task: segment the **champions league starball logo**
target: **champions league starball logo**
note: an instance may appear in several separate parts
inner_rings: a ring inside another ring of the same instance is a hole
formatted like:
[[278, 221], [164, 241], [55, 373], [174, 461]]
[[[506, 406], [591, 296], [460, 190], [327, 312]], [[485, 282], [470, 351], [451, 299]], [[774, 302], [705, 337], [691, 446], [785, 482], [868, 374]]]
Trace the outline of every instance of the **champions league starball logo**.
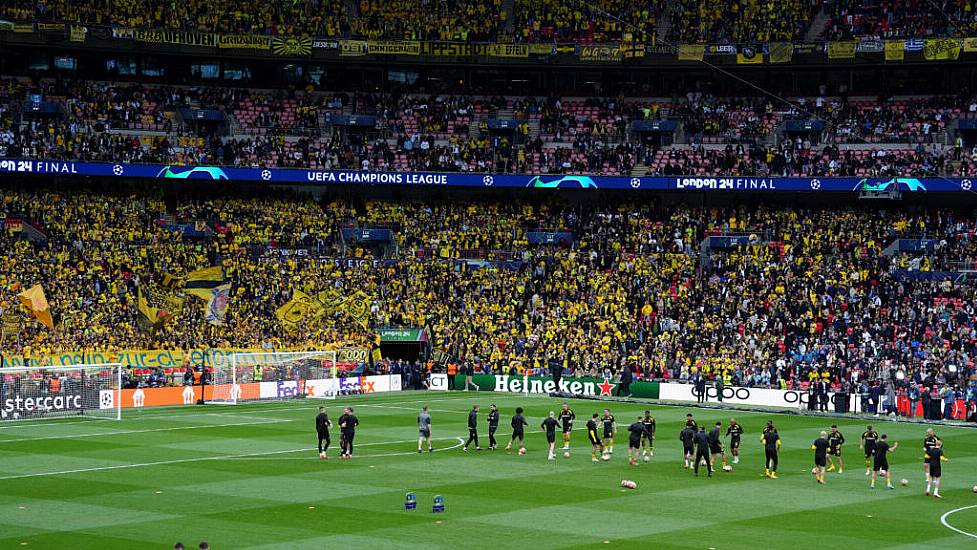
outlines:
[[526, 186], [530, 188], [548, 188], [571, 189], [597, 189], [598, 185], [591, 177], [585, 176], [572, 175], [570, 176], [534, 176]]
[[222, 168], [216, 167], [169, 166], [165, 166], [157, 175], [156, 178], [175, 179], [192, 179], [215, 180], [230, 180]]

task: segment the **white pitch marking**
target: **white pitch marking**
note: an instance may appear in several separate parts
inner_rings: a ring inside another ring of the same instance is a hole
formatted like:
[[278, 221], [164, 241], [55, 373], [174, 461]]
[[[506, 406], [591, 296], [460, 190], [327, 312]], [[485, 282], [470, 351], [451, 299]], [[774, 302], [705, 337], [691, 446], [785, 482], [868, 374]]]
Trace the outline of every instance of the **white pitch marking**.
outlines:
[[[296, 449], [241, 454], [235, 455], [222, 455], [141, 463], [122, 464], [118, 465], [77, 469], [49, 472], [43, 472], [27, 474], [19, 474], [0, 477], [0, 480], [18, 479], [62, 475], [91, 472], [125, 469], [153, 466], [169, 465], [216, 460], [233, 459], [264, 456], [302, 452], [317, 451], [316, 447]], [[416, 438], [409, 440], [366, 443], [356, 445], [357, 447], [383, 445], [400, 444], [416, 442]]]
[[946, 527], [962, 535], [977, 539], [977, 534], [971, 533], [957, 528], [951, 525], [947, 522], [947, 518], [951, 515], [957, 512], [973, 508], [977, 508], [977, 505], [972, 505], [951, 510], [943, 514], [940, 519], [941, 523]]
[[[301, 460], [308, 461], [318, 461], [322, 459], [315, 457], [285, 457], [281, 458], [273, 457], [235, 457], [236, 460], [259, 461]], [[354, 455], [354, 458], [376, 458], [398, 456], [407, 456], [417, 454], [428, 454], [426, 453], [418, 453], [414, 451], [379, 454], [365, 455]], [[459, 436], [453, 439], [459, 442], [451, 447], [434, 449], [433, 452], [438, 452], [456, 449], [462, 446], [465, 440]], [[370, 468], [375, 467], [371, 465]]]
[[78, 434], [38, 437], [0, 440], [0, 443], [29, 442], [34, 441], [60, 439], [78, 439], [82, 438], [111, 436], [172, 431], [174, 431], [239, 426], [247, 425], [252, 426], [256, 425], [294, 422], [294, 419], [284, 419], [270, 420], [264, 419], [259, 422], [245, 422], [221, 424], [172, 427], [141, 430], [130, 430], [84, 434]]

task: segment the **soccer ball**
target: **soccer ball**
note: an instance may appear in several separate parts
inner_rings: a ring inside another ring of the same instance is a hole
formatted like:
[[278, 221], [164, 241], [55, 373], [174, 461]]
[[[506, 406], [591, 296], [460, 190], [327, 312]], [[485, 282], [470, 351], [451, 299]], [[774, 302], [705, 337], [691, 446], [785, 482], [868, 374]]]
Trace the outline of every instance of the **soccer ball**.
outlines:
[[732, 471], [733, 467], [727, 464], [722, 467], [722, 470], [728, 472]]
[[621, 487], [627, 488], [630, 489], [636, 489], [636, 482], [635, 482], [631, 480], [622, 480], [621, 483]]
[[520, 448], [518, 452], [519, 455], [525, 455], [526, 453], [526, 449], [524, 448]]
[[900, 484], [903, 486], [907, 486], [908, 484], [908, 480], [904, 478], [902, 480], [901, 478]]
[[646, 455], [643, 457], [643, 461], [646, 463], [649, 463], [650, 461], [650, 457]]
[[819, 468], [816, 467], [812, 468], [811, 473], [813, 475], [817, 475], [818, 471], [818, 469]]
[[565, 451], [563, 454], [563, 457], [567, 459], [570, 458], [570, 453], [569, 451]]
[[320, 459], [324, 459], [326, 456], [326, 454], [324, 453], [320, 453], [319, 456]]
[[977, 486], [976, 484], [973, 488], [973, 492], [976, 493], [977, 493]]
[[605, 461], [609, 461], [611, 457], [610, 456], [607, 452], [602, 455], [602, 459]]

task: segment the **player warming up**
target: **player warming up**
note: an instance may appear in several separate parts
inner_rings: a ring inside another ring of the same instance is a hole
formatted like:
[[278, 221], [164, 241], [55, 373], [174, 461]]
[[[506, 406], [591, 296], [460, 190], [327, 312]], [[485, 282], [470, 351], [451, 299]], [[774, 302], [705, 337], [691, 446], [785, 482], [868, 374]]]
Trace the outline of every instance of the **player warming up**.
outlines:
[[524, 445], [525, 435], [525, 428], [528, 424], [523, 415], [523, 408], [517, 407], [515, 410], [515, 414], [511, 420], [512, 434], [511, 439], [506, 448], [507, 451], [511, 449], [512, 444], [518, 440], [518, 451], [521, 455], [526, 453], [526, 449]]
[[[929, 450], [936, 446], [937, 443], [943, 443], [931, 427], [926, 430], [926, 435], [924, 439], [924, 456], [928, 454]], [[927, 483], [929, 483], [931, 478], [930, 467], [930, 462], [924, 458], [924, 471]]]
[[636, 421], [628, 426], [629, 437], [628, 460], [630, 465], [637, 465], [639, 461], [639, 456], [642, 439], [646, 438], [649, 434], [643, 421], [645, 417], [638, 416]]
[[654, 455], [654, 440], [656, 429], [656, 422], [654, 418], [651, 414], [650, 410], [644, 410], [644, 416], [641, 420], [645, 427], [646, 433], [642, 438], [641, 447], [642, 453], [642, 457], [647, 463]]
[[474, 405], [469, 413], [467, 422], [469, 433], [469, 437], [463, 448], [464, 451], [468, 451], [468, 447], [473, 443], [474, 443], [476, 451], [482, 450], [478, 442], [478, 438], [477, 427], [479, 407], [478, 405]]
[[837, 460], [837, 473], [842, 475], [843, 471], [842, 446], [845, 442], [845, 439], [838, 429], [837, 425], [832, 425], [828, 437], [829, 447], [828, 460], [830, 464], [826, 471], [830, 472], [835, 470], [835, 460]]
[[358, 418], [353, 413], [353, 407], [344, 407], [344, 413], [339, 419], [339, 424], [341, 432], [341, 453], [340, 458], [351, 459], [352, 455], [356, 428], [359, 424]]
[[598, 456], [603, 455], [603, 445], [599, 436], [598, 429], [598, 424], [599, 414], [595, 412], [587, 423], [587, 432], [588, 438], [592, 447], [592, 462], [599, 462]]
[[881, 472], [885, 476], [887, 489], [894, 489], [891, 483], [891, 476], [890, 467], [888, 461], [888, 454], [895, 451], [898, 446], [898, 441], [890, 446], [887, 440], [887, 435], [883, 434], [874, 446], [874, 458], [871, 476], [870, 488], [874, 489], [877, 475]]
[[544, 430], [548, 448], [548, 460], [555, 460], [555, 433], [559, 423], [556, 419], [556, 415], [554, 411], [550, 411], [548, 417], [544, 419], [540, 426]]
[[570, 449], [570, 444], [573, 422], [575, 419], [575, 413], [569, 408], [567, 403], [563, 403], [562, 408], [558, 416], [562, 428], [563, 442], [562, 450], [567, 451]]
[[941, 441], [937, 440], [935, 444], [926, 451], [925, 458], [928, 461], [929, 471], [927, 479], [926, 495], [930, 495], [931, 482], [934, 488], [933, 495], [936, 498], [943, 498], [939, 493], [939, 489], [941, 480], [941, 470], [942, 466], [941, 462], [949, 459], [944, 455]]
[[692, 467], [692, 463], [695, 437], [696, 437], [696, 431], [687, 423], [680, 433], [680, 439], [683, 445], [684, 467], [687, 469]]
[[741, 425], [733, 418], [731, 418], [725, 435], [729, 437], [729, 448], [732, 455], [732, 464], [738, 464], [739, 460], [739, 452], [741, 441], [741, 436], [743, 435], [744, 431]]
[[417, 418], [418, 428], [419, 432], [417, 453], [422, 453], [422, 443], [426, 441], [428, 450], [429, 452], [433, 452], [433, 449], [431, 435], [431, 418], [428, 406], [423, 406]]
[[602, 419], [604, 444], [604, 458], [605, 460], [609, 459], [609, 455], [613, 454], [614, 438], [616, 431], [616, 426], [615, 417], [611, 414], [609, 409], [605, 408]]
[[331, 442], [329, 430], [332, 424], [325, 411], [325, 407], [319, 407], [319, 411], [316, 417], [316, 428], [318, 439], [318, 446], [319, 456], [322, 460], [328, 458], [328, 448]]
[[860, 446], [864, 451], [866, 471], [865, 474], [867, 476], [871, 474], [871, 469], [876, 445], [879, 439], [878, 433], [873, 429], [872, 425], [868, 425], [866, 429], [861, 436]]
[[[721, 439], [721, 422], [716, 422], [715, 427], [708, 433], [711, 458], [711, 464], [715, 464], [717, 460], [717, 457], [721, 455], [722, 461], [721, 465], [724, 470], [727, 465], [727, 460], [726, 453], [722, 446]], [[710, 471], [715, 471], [713, 467]]]
[[824, 478], [826, 469], [827, 456], [830, 446], [826, 431], [820, 431], [820, 437], [813, 442], [811, 448], [814, 452], [814, 467], [813, 472], [819, 484], [825, 484]]
[[500, 416], [497, 406], [494, 404], [490, 404], [490, 411], [487, 417], [489, 438], [489, 450], [495, 450], [497, 446], [497, 442], [495, 436], [499, 424]]
[[782, 443], [779, 435], [772, 421], [768, 421], [761, 436], [761, 442], [764, 446], [765, 456], [765, 476], [773, 479], [777, 479], [777, 471], [779, 459], [779, 453]]
[[696, 451], [694, 461], [694, 474], [697, 478], [700, 464], [704, 464], [707, 468], [708, 476], [712, 477], [712, 468], [710, 460], [710, 446], [709, 435], [705, 432], [705, 428], [703, 425], [695, 435], [695, 443]]

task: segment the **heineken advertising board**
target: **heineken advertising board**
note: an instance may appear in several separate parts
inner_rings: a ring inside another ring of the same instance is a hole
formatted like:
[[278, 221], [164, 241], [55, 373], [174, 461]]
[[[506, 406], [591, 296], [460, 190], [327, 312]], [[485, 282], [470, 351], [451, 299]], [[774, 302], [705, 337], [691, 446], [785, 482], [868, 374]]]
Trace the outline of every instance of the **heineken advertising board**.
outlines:
[[[473, 382], [482, 391], [540, 394], [547, 394], [557, 392], [567, 393], [590, 397], [616, 396], [618, 384], [606, 378], [574, 378], [564, 377], [557, 383], [550, 377], [494, 375], [473, 375]], [[630, 384], [630, 392], [632, 397], [637, 397], [655, 399], [659, 399], [659, 382], [651, 382], [637, 381]], [[464, 389], [464, 379], [460, 374], [455, 381], [455, 389]]]

